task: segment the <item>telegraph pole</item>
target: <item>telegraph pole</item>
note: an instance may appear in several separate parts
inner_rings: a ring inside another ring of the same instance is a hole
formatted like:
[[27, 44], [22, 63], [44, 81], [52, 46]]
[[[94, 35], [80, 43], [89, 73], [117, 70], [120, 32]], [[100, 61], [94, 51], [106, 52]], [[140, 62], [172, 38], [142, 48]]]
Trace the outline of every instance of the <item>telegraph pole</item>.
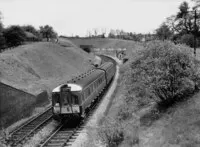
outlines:
[[193, 33], [194, 37], [194, 54], [196, 57], [196, 42], [197, 28], [197, 23], [196, 25], [197, 17], [197, 13], [195, 8], [195, 12], [194, 10], [195, 13], [194, 18], [194, 35]]

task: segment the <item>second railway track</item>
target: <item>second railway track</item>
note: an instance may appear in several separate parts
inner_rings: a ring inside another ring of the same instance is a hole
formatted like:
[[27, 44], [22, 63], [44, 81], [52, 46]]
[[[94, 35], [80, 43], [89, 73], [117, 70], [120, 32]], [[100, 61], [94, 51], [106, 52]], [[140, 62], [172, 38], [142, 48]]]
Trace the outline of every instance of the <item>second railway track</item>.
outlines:
[[22, 145], [25, 139], [26, 139], [32, 135], [36, 132], [38, 132], [42, 127], [43, 126], [52, 119], [52, 112], [51, 107], [49, 108], [44, 112], [33, 118], [22, 125], [9, 134], [10, 138], [9, 136], [8, 144], [10, 144], [10, 146], [18, 146], [20, 144]]

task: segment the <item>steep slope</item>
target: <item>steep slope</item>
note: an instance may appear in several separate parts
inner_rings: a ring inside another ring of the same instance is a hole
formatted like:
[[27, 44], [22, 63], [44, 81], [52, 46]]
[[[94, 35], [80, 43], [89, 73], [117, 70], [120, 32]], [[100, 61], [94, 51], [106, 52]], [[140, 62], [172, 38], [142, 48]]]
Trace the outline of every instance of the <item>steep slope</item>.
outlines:
[[21, 46], [11, 50], [6, 51], [0, 54], [0, 82], [2, 82], [24, 90], [34, 94], [42, 90], [50, 90], [59, 84], [66, 82], [70, 78], [83, 72], [87, 70], [91, 67], [89, 64], [89, 60], [93, 60], [93, 56], [86, 53], [80, 49], [76, 47], [72, 43], [59, 41], [58, 44], [47, 42], [43, 42], [26, 45]]

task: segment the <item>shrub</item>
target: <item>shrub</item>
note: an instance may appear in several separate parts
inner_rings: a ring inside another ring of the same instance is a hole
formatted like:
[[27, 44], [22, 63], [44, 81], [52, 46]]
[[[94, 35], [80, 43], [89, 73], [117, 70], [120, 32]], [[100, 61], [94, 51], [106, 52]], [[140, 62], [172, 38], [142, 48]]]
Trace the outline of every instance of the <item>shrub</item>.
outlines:
[[10, 47], [16, 46], [20, 45], [25, 41], [26, 37], [24, 30], [19, 26], [12, 26], [10, 27], [6, 29], [5, 29], [4, 33], [3, 33], [6, 40], [6, 42], [9, 48]]
[[180, 43], [185, 44], [191, 47], [194, 47], [194, 36], [191, 34], [183, 34], [185, 35], [181, 36], [180, 41]]
[[120, 121], [126, 120], [132, 117], [133, 110], [131, 110], [131, 106], [130, 106], [125, 103], [126, 104], [124, 104], [120, 107], [118, 112], [117, 119]]
[[102, 124], [99, 128], [98, 131], [98, 135], [102, 141], [104, 143], [110, 147], [115, 147], [121, 143], [124, 139], [124, 135], [122, 127], [119, 123], [114, 120], [112, 120], [109, 118], [105, 118], [105, 119]]
[[2, 35], [4, 34], [0, 32], [0, 52], [4, 50], [3, 49], [6, 47], [6, 42], [4, 36]]
[[132, 62], [130, 67], [131, 69], [127, 75], [126, 82], [127, 88], [129, 93], [135, 92], [136, 96], [141, 98], [145, 98], [152, 99], [157, 102], [172, 102], [180, 98], [185, 94], [194, 92], [198, 86], [200, 77], [198, 73], [198, 65], [194, 58], [193, 59], [192, 53], [188, 47], [181, 45], [176, 45], [170, 42], [166, 41], [165, 42], [161, 41], [154, 41], [146, 44], [145, 49], [141, 51], [136, 59]]

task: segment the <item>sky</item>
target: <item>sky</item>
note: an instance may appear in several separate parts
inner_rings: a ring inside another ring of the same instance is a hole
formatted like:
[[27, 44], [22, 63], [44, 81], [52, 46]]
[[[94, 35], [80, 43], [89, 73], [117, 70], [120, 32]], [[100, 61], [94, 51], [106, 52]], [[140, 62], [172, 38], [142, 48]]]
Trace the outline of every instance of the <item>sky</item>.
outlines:
[[[184, 0], [0, 0], [0, 12], [2, 13], [4, 26], [6, 27], [10, 25], [26, 25], [30, 24], [39, 29], [39, 26], [43, 26], [47, 24], [53, 27], [56, 32], [60, 35], [64, 35], [69, 36], [74, 35], [85, 36], [89, 30], [91, 33], [96, 27], [99, 32], [103, 29], [107, 31], [107, 33], [111, 29], [118, 29], [123, 30], [127, 32], [144, 33], [152, 33], [156, 29], [164, 22], [166, 18], [178, 12], [178, 7]], [[191, 4], [192, 6], [191, 0], [185, 0]]]

